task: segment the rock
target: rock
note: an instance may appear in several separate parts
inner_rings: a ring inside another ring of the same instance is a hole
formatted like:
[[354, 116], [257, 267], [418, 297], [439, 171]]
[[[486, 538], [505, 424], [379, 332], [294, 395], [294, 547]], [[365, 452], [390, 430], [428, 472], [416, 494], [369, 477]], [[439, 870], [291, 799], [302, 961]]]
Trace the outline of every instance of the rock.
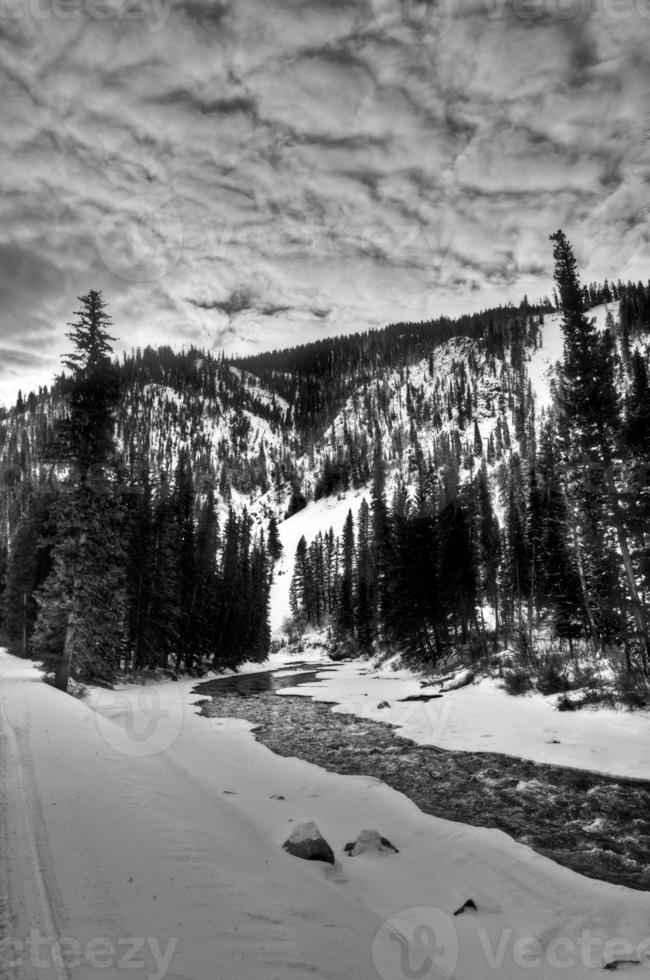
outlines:
[[315, 822], [305, 822], [297, 825], [288, 839], [284, 842], [283, 847], [288, 853], [306, 860], [324, 861], [330, 864], [335, 864], [334, 854], [331, 847], [322, 836]]
[[477, 906], [473, 900], [474, 899], [468, 899], [461, 907], [454, 911], [453, 915], [457, 916], [462, 914], [469, 910], [477, 911]]
[[605, 963], [603, 967], [604, 970], [612, 971], [617, 970], [620, 966], [624, 967], [634, 965], [641, 965], [641, 961], [637, 959], [624, 959], [622, 960], [615, 960]]
[[281, 800], [285, 800], [285, 796], [280, 794], [271, 794], [270, 799], [278, 800], [283, 801]]
[[382, 701], [378, 703], [377, 707], [378, 709], [382, 709], [389, 708], [390, 706], [389, 702], [382, 700]]
[[372, 851], [378, 853], [399, 853], [398, 849], [389, 841], [380, 835], [378, 831], [370, 829], [366, 829], [361, 831], [358, 835], [356, 841], [347, 843], [344, 848], [345, 852], [351, 856], [355, 856], [368, 851]]

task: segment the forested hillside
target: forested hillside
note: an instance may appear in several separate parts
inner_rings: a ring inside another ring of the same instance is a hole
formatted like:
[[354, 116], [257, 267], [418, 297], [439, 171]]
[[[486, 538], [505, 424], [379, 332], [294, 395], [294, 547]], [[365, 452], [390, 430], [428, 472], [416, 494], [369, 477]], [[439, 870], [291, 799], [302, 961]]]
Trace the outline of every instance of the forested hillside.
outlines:
[[[51, 388], [23, 395], [0, 416], [3, 630], [13, 651], [41, 658], [64, 688], [70, 678], [110, 682], [116, 671], [160, 667], [179, 672], [264, 659], [269, 650], [268, 591], [279, 549], [277, 525], [308, 501], [360, 487], [366, 497], [339, 537], [325, 527], [299, 542], [290, 595], [296, 625], [329, 626], [333, 649], [353, 654], [388, 648], [400, 650], [415, 664], [434, 667], [460, 651], [473, 660], [506, 646], [519, 649], [521, 688], [539, 673], [539, 643], [564, 645], [592, 658], [615, 653], [635, 692], [645, 690], [649, 654], [646, 596], [650, 580], [650, 490], [646, 476], [650, 447], [650, 391], [648, 383], [650, 285], [616, 282], [581, 286], [570, 244], [560, 232], [553, 239], [556, 268], [554, 299], [415, 324], [409, 323], [233, 361], [199, 350], [144, 349], [113, 361], [109, 300], [90, 290], [71, 325], [72, 352]], [[543, 379], [538, 366], [561, 332], [563, 365]]]

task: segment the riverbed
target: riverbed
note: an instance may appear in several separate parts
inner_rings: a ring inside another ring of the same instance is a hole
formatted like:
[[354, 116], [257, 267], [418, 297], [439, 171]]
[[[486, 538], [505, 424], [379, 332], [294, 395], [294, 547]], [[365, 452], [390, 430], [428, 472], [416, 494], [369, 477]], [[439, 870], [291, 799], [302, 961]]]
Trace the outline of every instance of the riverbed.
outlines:
[[301, 758], [332, 772], [373, 776], [409, 797], [424, 813], [476, 826], [497, 828], [549, 858], [587, 876], [637, 889], [650, 890], [650, 784], [557, 766], [541, 764], [501, 754], [458, 751], [418, 745], [396, 734], [392, 725], [351, 715], [333, 713], [329, 704], [315, 702], [306, 697], [278, 695], [277, 690], [314, 682], [317, 672], [337, 669], [329, 665], [295, 664], [290, 675], [286, 669], [219, 678], [197, 685], [192, 692], [206, 697], [196, 704], [205, 717], [242, 718], [253, 724], [255, 737], [278, 755]]

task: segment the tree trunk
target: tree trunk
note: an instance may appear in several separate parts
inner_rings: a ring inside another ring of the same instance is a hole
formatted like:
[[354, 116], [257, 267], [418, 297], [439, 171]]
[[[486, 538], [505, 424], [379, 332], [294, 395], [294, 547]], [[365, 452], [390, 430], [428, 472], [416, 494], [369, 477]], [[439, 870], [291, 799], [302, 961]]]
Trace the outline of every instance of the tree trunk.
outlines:
[[73, 659], [75, 642], [78, 599], [81, 586], [81, 578], [78, 573], [80, 562], [80, 553], [85, 544], [86, 535], [83, 531], [79, 537], [76, 554], [73, 578], [73, 584], [71, 601], [67, 619], [64, 644], [61, 658], [55, 670], [54, 685], [57, 689], [67, 693]]
[[625, 519], [619, 501], [611, 465], [605, 465], [605, 479], [613, 515], [615, 529], [627, 581], [633, 616], [647, 656], [650, 652], [650, 644], [645, 610], [639, 595], [624, 524]]
[[595, 641], [597, 634], [595, 622], [589, 601], [581, 549], [578, 535], [578, 531], [575, 523], [573, 509], [569, 500], [567, 491], [565, 486], [561, 483], [561, 490], [564, 500], [573, 542], [577, 569], [587, 619], [591, 633], [592, 641]]

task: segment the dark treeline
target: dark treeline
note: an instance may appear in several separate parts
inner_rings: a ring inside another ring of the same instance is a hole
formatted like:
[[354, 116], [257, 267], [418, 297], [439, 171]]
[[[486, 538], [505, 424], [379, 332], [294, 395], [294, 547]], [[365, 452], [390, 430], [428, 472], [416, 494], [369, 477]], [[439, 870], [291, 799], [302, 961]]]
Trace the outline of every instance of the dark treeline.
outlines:
[[[434, 350], [456, 336], [485, 342], [489, 351], [499, 356], [515, 342], [524, 346], [530, 317], [539, 317], [558, 309], [559, 299], [556, 291], [553, 302], [548, 298], [531, 305], [525, 297], [520, 306], [506, 305], [455, 318], [443, 317], [421, 322], [399, 322], [380, 329], [351, 335], [345, 335], [280, 350], [276, 350], [234, 359], [233, 363], [255, 374], [280, 394], [292, 406], [292, 419], [300, 431], [319, 432], [327, 426], [353, 389], [365, 381], [369, 382], [378, 374], [396, 367], [403, 367], [430, 356]], [[593, 283], [581, 288], [584, 309], [620, 299], [624, 310], [623, 317], [629, 329], [647, 318], [649, 285], [617, 282], [610, 284], [607, 280], [602, 284]]]
[[[265, 520], [293, 514], [314, 498], [372, 485], [367, 504], [338, 541], [331, 534], [301, 543], [292, 590], [293, 611], [308, 622], [331, 622], [341, 647], [365, 651], [390, 642], [418, 661], [433, 663], [461, 644], [473, 652], [516, 641], [531, 644], [540, 627], [566, 643], [580, 642], [596, 652], [617, 644], [632, 668], [648, 671], [646, 596], [650, 585], [650, 501], [645, 469], [650, 458], [647, 353], [650, 324], [650, 283], [580, 284], [569, 244], [556, 236], [555, 301], [502, 307], [465, 317], [407, 324], [231, 362], [197, 349], [146, 348], [112, 362], [110, 323], [100, 296], [89, 292], [72, 327], [73, 352], [52, 388], [29, 394], [0, 415], [0, 585], [3, 629], [14, 650], [39, 657], [61, 676], [109, 680], [117, 668], [187, 670], [263, 658], [269, 646], [267, 607], [271, 566], [280, 549], [274, 519], [263, 538]], [[550, 408], [539, 418], [527, 369], [529, 354], [544, 343], [544, 317], [558, 308], [562, 316], [566, 351]], [[612, 301], [620, 314], [600, 333], [591, 326], [588, 309]], [[254, 522], [243, 505], [265, 495]]]
[[[189, 451], [181, 447], [172, 473], [161, 469], [152, 475], [146, 454], [123, 454], [116, 448], [115, 421], [125, 379], [111, 361], [111, 322], [100, 294], [93, 291], [83, 298], [69, 337], [75, 350], [64, 362], [69, 373], [56, 382], [55, 394], [60, 400], [60, 411], [41, 433], [43, 467], [34, 469], [25, 458], [17, 460], [15, 472], [21, 475], [14, 495], [5, 498], [14, 526], [5, 555], [4, 630], [12, 650], [39, 659], [61, 689], [67, 690], [69, 679], [110, 683], [117, 671], [162, 668], [190, 672], [206, 666], [234, 667], [246, 659], [264, 660], [269, 650], [268, 598], [272, 565], [262, 536], [255, 536], [249, 514], [230, 512], [223, 528], [218, 524], [215, 488], [208, 475], [196, 486]], [[129, 363], [130, 371], [145, 372], [148, 380], [165, 378], [165, 352], [134, 357]], [[185, 383], [202, 370], [201, 386], [218, 384], [217, 372], [188, 359]], [[182, 360], [170, 359], [174, 371], [184, 370]], [[30, 451], [26, 438], [23, 453]]]
[[257, 375], [281, 394], [292, 407], [292, 419], [300, 432], [319, 434], [331, 421], [351, 392], [360, 384], [369, 383], [380, 374], [395, 367], [403, 367], [430, 356], [435, 349], [455, 337], [486, 340], [491, 350], [502, 350], [509, 345], [513, 337], [521, 336], [523, 343], [530, 315], [552, 311], [551, 301], [531, 307], [525, 299], [520, 307], [509, 305], [455, 318], [441, 317], [431, 321], [394, 323], [380, 329], [357, 334], [339, 336], [291, 348], [263, 353], [237, 359], [232, 362]]

